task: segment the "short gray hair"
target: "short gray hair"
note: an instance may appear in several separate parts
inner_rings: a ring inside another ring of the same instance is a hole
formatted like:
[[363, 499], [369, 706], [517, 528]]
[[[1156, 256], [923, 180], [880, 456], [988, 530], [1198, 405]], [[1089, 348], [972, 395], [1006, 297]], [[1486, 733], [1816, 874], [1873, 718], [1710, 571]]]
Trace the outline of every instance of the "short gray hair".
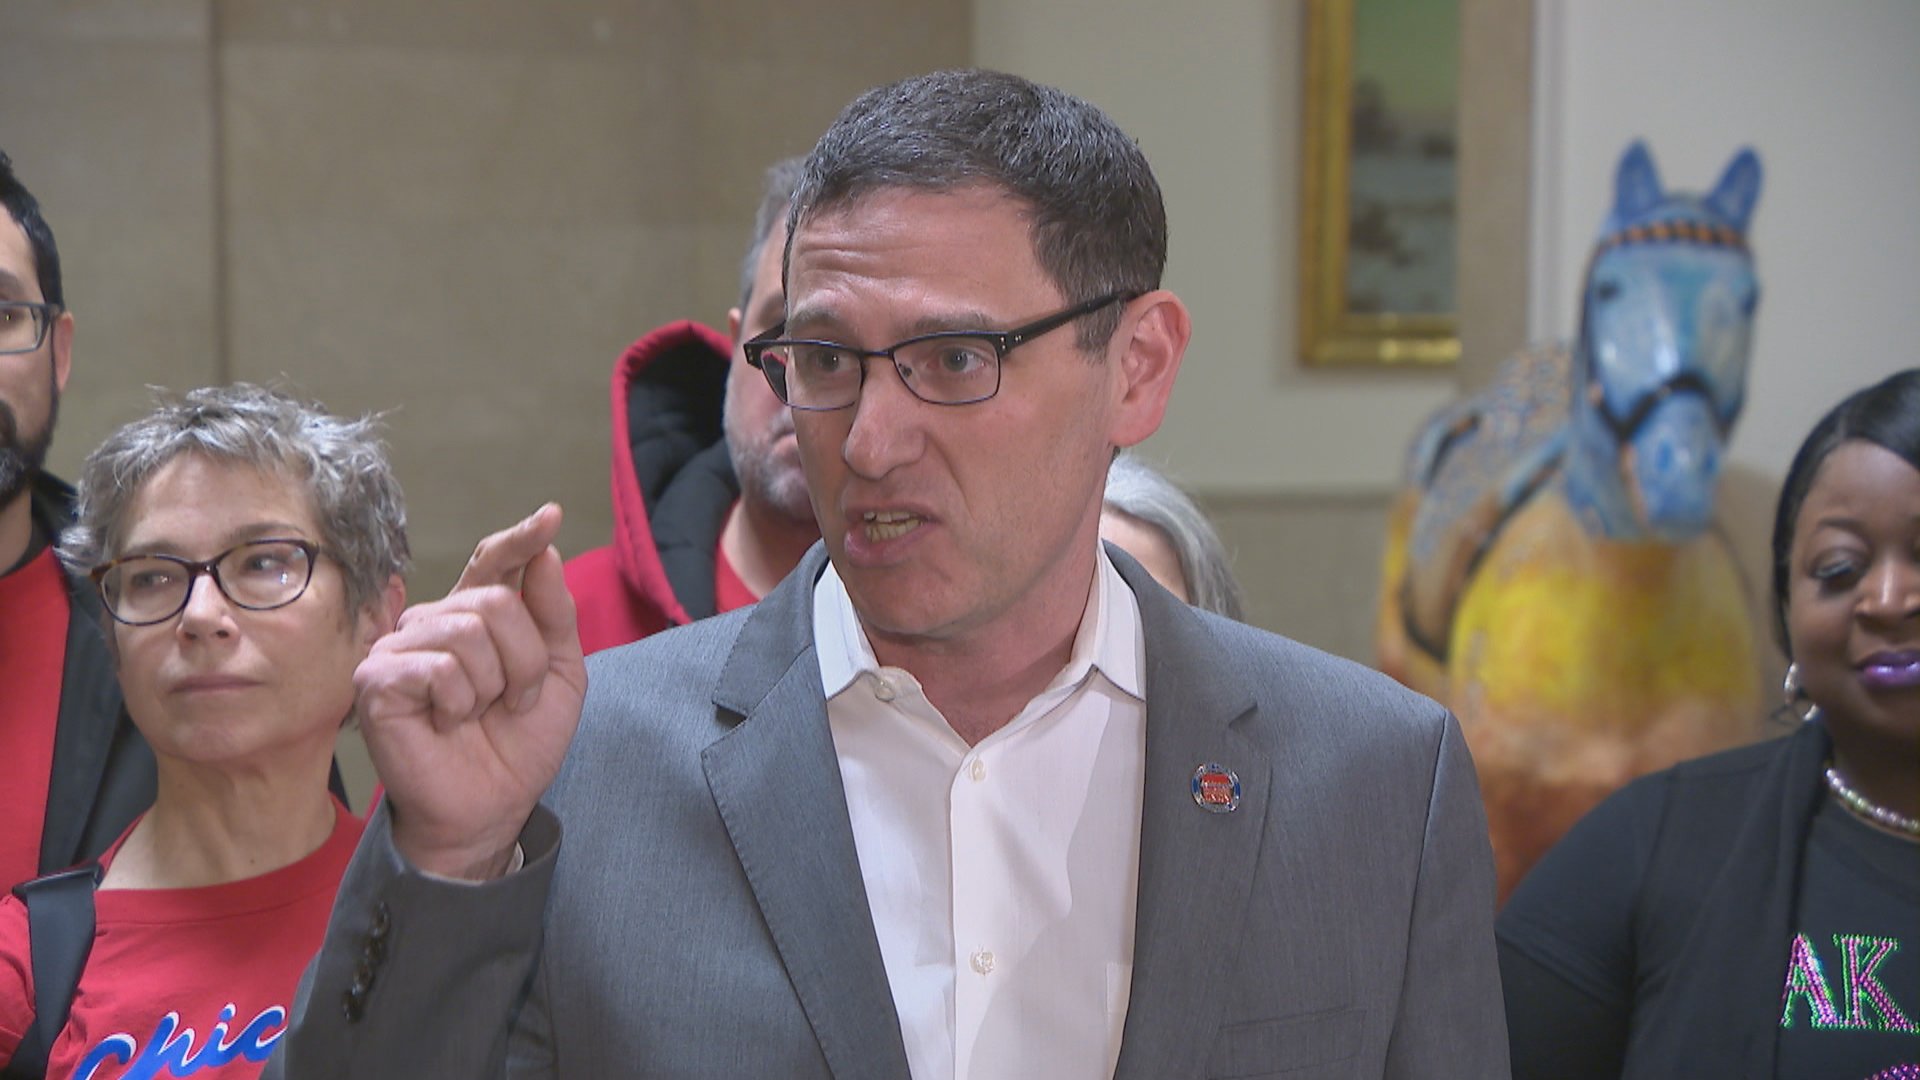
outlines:
[[[850, 206], [873, 192], [894, 188], [948, 192], [981, 184], [1000, 189], [1026, 206], [1037, 263], [1068, 302], [1084, 302], [1112, 292], [1147, 292], [1159, 287], [1167, 251], [1167, 224], [1161, 190], [1140, 148], [1104, 112], [1079, 98], [1013, 75], [980, 69], [930, 73], [865, 92], [846, 107], [811, 152], [789, 216], [788, 254], [799, 223], [821, 213]], [[1078, 343], [1085, 353], [1102, 349], [1118, 325], [1120, 311], [1109, 307], [1081, 321]]]
[[278, 390], [238, 382], [230, 386], [196, 389], [177, 396], [158, 391], [155, 411], [116, 430], [85, 460], [77, 486], [76, 523], [63, 534], [58, 553], [69, 569], [81, 574], [120, 555], [131, 524], [127, 516], [140, 489], [164, 466], [182, 455], [195, 454], [222, 464], [246, 465], [305, 485], [327, 554], [342, 568], [349, 611], [359, 611], [377, 599], [393, 575], [405, 575], [410, 565], [404, 498], [372, 415], [346, 421]]
[[1243, 618], [1243, 593], [1231, 569], [1229, 557], [1220, 538], [1203, 511], [1176, 485], [1141, 459], [1122, 452], [1110, 465], [1104, 499], [1109, 507], [1156, 528], [1167, 537], [1178, 558], [1193, 606], [1237, 620]]
[[750, 305], [759, 261], [775, 224], [785, 224], [793, 194], [803, 174], [805, 161], [802, 155], [781, 160], [768, 167], [764, 175], [761, 201], [757, 210], [748, 247], [740, 268], [740, 309], [744, 313]]

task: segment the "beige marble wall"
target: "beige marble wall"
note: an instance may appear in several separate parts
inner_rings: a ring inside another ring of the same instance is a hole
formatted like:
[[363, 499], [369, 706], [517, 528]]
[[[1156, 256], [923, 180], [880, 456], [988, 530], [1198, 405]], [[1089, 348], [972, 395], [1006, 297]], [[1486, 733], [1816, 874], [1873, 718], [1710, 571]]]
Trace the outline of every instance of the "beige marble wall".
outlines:
[[[416, 598], [443, 592], [481, 534], [553, 498], [568, 508], [560, 547], [570, 555], [609, 538], [607, 383], [616, 355], [641, 332], [689, 316], [723, 328], [764, 165], [809, 147], [837, 110], [861, 89], [914, 72], [968, 63], [972, 54], [970, 0], [439, 0], [0, 0], [0, 145], [41, 200], [60, 242], [77, 329], [75, 368], [50, 464], [66, 476], [107, 431], [146, 410], [149, 384], [180, 388], [234, 379], [283, 380], [341, 411], [388, 410], [393, 450], [411, 504]], [[371, 780], [357, 763], [349, 772], [360, 794]]]
[[1461, 389], [1471, 392], [1489, 383], [1500, 363], [1527, 342], [1533, 102], [1533, 0], [1461, 0], [1461, 36], [1456, 283], [1462, 351], [1458, 374]]
[[0, 8], [0, 148], [12, 156], [17, 173], [39, 198], [61, 246], [66, 300], [76, 319], [74, 366], [53, 451], [55, 468], [67, 475], [108, 430], [145, 409], [148, 385], [194, 385], [214, 379], [217, 368], [215, 219], [210, 19], [205, 0], [130, 0], [70, 3], [59, 0], [7, 0]]
[[[589, 0], [532, 6], [518, 0], [396, 4], [361, 0], [329, 4], [216, 4], [221, 65], [233, 374], [254, 379], [289, 370], [305, 388], [340, 407], [393, 409], [394, 447], [418, 525], [418, 591], [436, 591], [450, 579], [480, 533], [554, 498], [570, 510], [563, 551], [605, 543], [610, 524], [606, 485], [609, 369], [624, 344], [653, 325], [687, 316], [721, 325], [735, 291], [735, 269], [766, 161], [806, 149], [838, 108], [860, 88], [917, 69], [965, 61], [967, 37], [929, 31], [965, 26], [964, 9], [912, 19], [882, 18], [877, 4]], [[861, 41], [829, 31], [850, 19], [874, 27]]]
[[723, 326], [764, 164], [808, 148], [836, 111], [860, 89], [916, 71], [966, 63], [973, 49], [967, 0], [897, 5], [879, 0], [439, 0], [81, 0], [6, 0], [0, 11], [0, 141], [43, 202], [60, 240], [79, 326], [76, 365], [52, 465], [67, 475], [105, 432], [144, 409], [148, 384], [182, 387], [232, 379], [283, 380], [342, 411], [385, 410], [413, 515], [417, 596], [444, 589], [480, 534], [554, 498], [570, 512], [561, 547], [571, 554], [607, 540], [608, 379], [616, 354], [635, 336], [668, 319], [692, 317]]
[[1221, 535], [1247, 597], [1247, 622], [1365, 664], [1373, 663], [1372, 625], [1390, 496], [1373, 494], [1256, 496], [1237, 493], [1197, 495]]

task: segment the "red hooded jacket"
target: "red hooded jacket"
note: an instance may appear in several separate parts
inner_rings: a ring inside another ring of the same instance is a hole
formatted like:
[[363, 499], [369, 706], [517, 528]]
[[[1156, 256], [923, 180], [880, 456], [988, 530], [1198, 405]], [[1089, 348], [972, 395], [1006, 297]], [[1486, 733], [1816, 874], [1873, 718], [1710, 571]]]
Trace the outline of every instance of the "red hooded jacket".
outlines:
[[614, 527], [612, 544], [580, 554], [565, 564], [566, 583], [577, 604], [581, 644], [588, 653], [623, 644], [715, 613], [715, 557], [720, 533], [739, 492], [724, 438], [722, 415], [732, 346], [723, 334], [689, 320], [658, 328], [631, 344], [613, 368], [611, 389], [612, 433], [611, 480]]

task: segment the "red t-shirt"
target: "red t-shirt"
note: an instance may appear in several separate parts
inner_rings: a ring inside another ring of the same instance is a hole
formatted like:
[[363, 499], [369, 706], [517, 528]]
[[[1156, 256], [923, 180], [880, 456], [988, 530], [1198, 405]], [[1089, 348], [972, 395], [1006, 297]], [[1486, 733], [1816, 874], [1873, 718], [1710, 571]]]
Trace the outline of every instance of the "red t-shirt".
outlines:
[[12, 573], [0, 577], [0, 823], [0, 892], [37, 874], [63, 673], [69, 613], [66, 583], [51, 547]]
[[756, 603], [759, 599], [738, 576], [727, 557], [722, 545], [716, 544], [715, 569], [716, 614], [721, 614]]
[[[96, 894], [96, 937], [67, 1022], [51, 1050], [48, 1075], [83, 1080], [118, 1080], [123, 1077], [205, 1077], [209, 1080], [250, 1080], [257, 1077], [285, 1027], [298, 980], [323, 938], [334, 894], [365, 824], [337, 803], [335, 829], [319, 849], [289, 866], [250, 879], [199, 888], [101, 891]], [[10, 1058], [33, 1019], [33, 994], [26, 911], [20, 901], [10, 895], [0, 902], [0, 1062]]]

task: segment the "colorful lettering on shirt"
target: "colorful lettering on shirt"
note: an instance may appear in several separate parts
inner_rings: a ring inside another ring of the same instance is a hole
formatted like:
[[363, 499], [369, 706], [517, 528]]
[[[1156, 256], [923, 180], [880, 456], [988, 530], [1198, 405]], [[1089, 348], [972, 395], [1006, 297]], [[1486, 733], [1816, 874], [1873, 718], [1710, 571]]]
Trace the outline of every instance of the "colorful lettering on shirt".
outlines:
[[160, 1019], [144, 1048], [129, 1034], [117, 1033], [103, 1039], [84, 1057], [74, 1075], [75, 1080], [93, 1080], [99, 1069], [110, 1061], [130, 1066], [120, 1080], [155, 1080], [159, 1077], [187, 1077], [208, 1069], [219, 1068], [240, 1057], [253, 1062], [265, 1062], [273, 1046], [284, 1033], [287, 1014], [285, 1007], [274, 1005], [263, 1010], [229, 1040], [229, 1026], [235, 1015], [234, 1004], [225, 1005], [205, 1044], [195, 1053], [195, 1029], [181, 1026], [178, 1012], [169, 1012]]
[[1791, 1029], [1794, 1024], [1794, 1006], [1797, 999], [1806, 997], [1811, 1025], [1815, 1029], [1828, 1029], [1842, 1026], [1818, 956], [1805, 934], [1796, 934], [1792, 943], [1783, 999], [1782, 1028]]
[[1794, 935], [1783, 993], [1781, 1028], [1794, 1028], [1796, 1003], [1804, 997], [1810, 1026], [1816, 1030], [1838, 1029], [1920, 1034], [1920, 1028], [1903, 1012], [1877, 974], [1880, 965], [1901, 947], [1898, 939], [1861, 935], [1835, 934], [1832, 940], [1845, 959], [1844, 1017], [1840, 1012], [1816, 950], [1805, 934]]
[[[1897, 939], [1855, 935], [1835, 935], [1835, 941], [1843, 948], [1846, 961], [1847, 1026], [1903, 1033], [1920, 1033], [1920, 1029], [1900, 1009], [1875, 973], [1881, 962], [1901, 947]], [[1877, 1024], [1863, 1015], [1865, 1004], [1870, 1000], [1879, 1018]], [[1864, 961], [1860, 958], [1863, 947], [1872, 950]]]

